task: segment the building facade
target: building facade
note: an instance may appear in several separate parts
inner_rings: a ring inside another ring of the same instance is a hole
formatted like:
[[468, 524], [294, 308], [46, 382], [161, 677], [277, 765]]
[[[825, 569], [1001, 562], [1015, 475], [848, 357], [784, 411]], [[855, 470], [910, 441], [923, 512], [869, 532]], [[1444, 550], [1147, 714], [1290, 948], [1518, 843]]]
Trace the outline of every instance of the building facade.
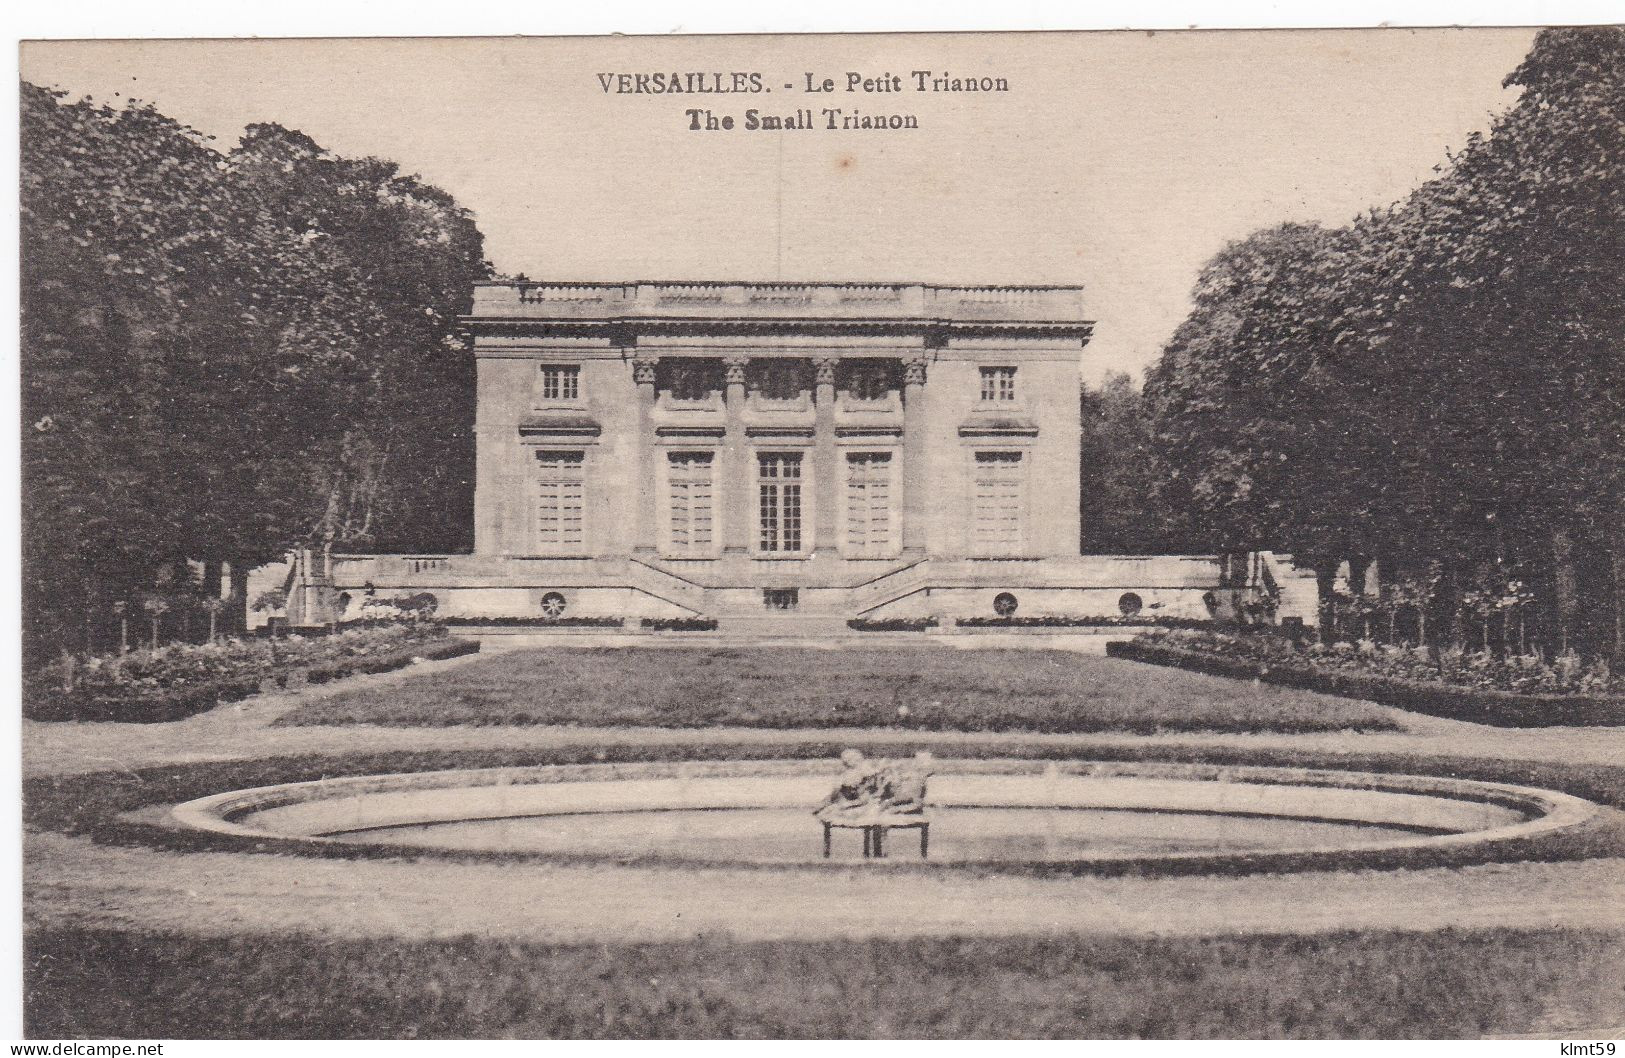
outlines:
[[1200, 591], [1212, 584], [1211, 562], [1173, 558], [1085, 558], [1079, 555], [1079, 365], [1092, 331], [1078, 287], [947, 287], [916, 284], [720, 283], [544, 283], [523, 281], [482, 284], [467, 319], [478, 375], [475, 544], [470, 556], [334, 556], [330, 577], [350, 608], [377, 592], [431, 591], [445, 615], [463, 617], [941, 617], [991, 615], [1018, 607], [1023, 614], [1117, 614], [1130, 603], [1201, 617]]

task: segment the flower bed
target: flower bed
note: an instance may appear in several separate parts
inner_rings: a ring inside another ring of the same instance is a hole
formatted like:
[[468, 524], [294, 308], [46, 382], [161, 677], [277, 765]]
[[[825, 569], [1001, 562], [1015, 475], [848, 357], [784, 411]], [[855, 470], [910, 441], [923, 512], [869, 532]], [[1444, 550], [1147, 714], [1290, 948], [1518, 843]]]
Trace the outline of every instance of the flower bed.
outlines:
[[357, 674], [373, 674], [397, 670], [419, 661], [443, 660], [479, 652], [480, 646], [478, 640], [446, 638], [440, 641], [427, 643], [417, 647], [408, 647], [388, 654], [353, 658], [317, 666], [306, 670], [306, 680], [310, 683], [324, 683]]
[[718, 627], [718, 622], [715, 618], [684, 617], [680, 618], [642, 618], [640, 627], [652, 631], [712, 631]]
[[1212, 627], [1212, 622], [1208, 620], [1162, 616], [1120, 615], [1103, 615], [1099, 616], [1003, 616], [958, 618], [955, 623], [959, 627], [1144, 627], [1199, 629]]
[[881, 632], [888, 631], [922, 631], [939, 626], [935, 617], [925, 618], [885, 618], [877, 619], [855, 618], [847, 620], [847, 626], [853, 630]]
[[624, 626], [624, 618], [609, 616], [591, 616], [550, 618], [539, 616], [494, 616], [490, 617], [460, 616], [439, 619], [443, 625], [465, 627], [591, 627], [620, 628]]
[[58, 661], [29, 675], [25, 682], [24, 714], [33, 719], [156, 722], [177, 720], [256, 693], [266, 686], [287, 686], [291, 676], [302, 674], [313, 683], [359, 672], [378, 672], [406, 666], [416, 657], [450, 657], [478, 646], [447, 639], [443, 628], [433, 624], [413, 623], [351, 628], [313, 638], [297, 635], [274, 639], [233, 639], [211, 644], [170, 644], [154, 650], [137, 650], [124, 655]]
[[1209, 632], [1155, 632], [1107, 647], [1108, 656], [1364, 699], [1443, 717], [1513, 727], [1625, 724], [1625, 689], [1604, 669], [1542, 662], [1538, 659], [1501, 659], [1446, 650], [1436, 657], [1420, 649], [1372, 644], [1300, 647], [1289, 639], [1269, 634], [1231, 635]]

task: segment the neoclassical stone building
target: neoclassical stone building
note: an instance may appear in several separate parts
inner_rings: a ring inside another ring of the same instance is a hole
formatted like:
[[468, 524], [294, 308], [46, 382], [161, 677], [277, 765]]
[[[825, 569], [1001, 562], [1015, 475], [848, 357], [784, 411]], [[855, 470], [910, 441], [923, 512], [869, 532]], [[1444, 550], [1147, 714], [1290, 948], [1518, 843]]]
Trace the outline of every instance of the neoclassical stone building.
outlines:
[[1173, 558], [1085, 558], [1079, 555], [1079, 363], [1091, 332], [1078, 287], [948, 287], [913, 284], [668, 282], [558, 283], [521, 281], [481, 284], [468, 319], [478, 373], [475, 545], [471, 556], [334, 556], [331, 582], [356, 607], [369, 592], [432, 591], [443, 614], [470, 617], [717, 617], [736, 626], [894, 616], [989, 616], [1014, 604], [1023, 615], [1117, 613], [1133, 603], [1167, 614], [1202, 615], [1201, 592], [1212, 584], [1211, 562]]

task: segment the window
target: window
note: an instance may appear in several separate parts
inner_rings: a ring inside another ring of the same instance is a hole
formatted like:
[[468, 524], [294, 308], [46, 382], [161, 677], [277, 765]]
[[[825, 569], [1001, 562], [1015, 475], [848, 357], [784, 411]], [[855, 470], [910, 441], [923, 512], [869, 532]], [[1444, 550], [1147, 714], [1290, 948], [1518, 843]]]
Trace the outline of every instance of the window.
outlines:
[[875, 402], [887, 400], [893, 387], [892, 373], [887, 364], [880, 362], [859, 362], [845, 367], [844, 389], [852, 401]]
[[1012, 367], [980, 367], [981, 393], [980, 399], [985, 402], [1006, 402], [1015, 400], [1015, 388], [1016, 368]]
[[767, 401], [793, 401], [801, 399], [807, 387], [804, 365], [800, 360], [787, 359], [751, 361], [751, 388], [758, 398]]
[[974, 478], [973, 542], [978, 553], [985, 556], [1011, 555], [1020, 554], [1023, 541], [1022, 529], [1024, 501], [1023, 453], [1012, 451], [975, 452]]
[[803, 457], [797, 453], [771, 453], [758, 455], [759, 535], [759, 551], [773, 553], [794, 553], [802, 550], [801, 470]]
[[714, 454], [710, 452], [669, 453], [668, 479], [669, 487], [669, 532], [668, 541], [671, 551], [678, 554], [706, 555], [712, 551], [714, 539]]
[[675, 359], [661, 362], [661, 370], [665, 374], [664, 387], [674, 401], [708, 401], [723, 388], [721, 366], [713, 361]]
[[768, 609], [785, 610], [794, 610], [798, 608], [799, 600], [799, 590], [794, 588], [782, 589], [763, 589], [763, 596], [764, 607]]
[[544, 365], [541, 369], [541, 396], [544, 401], [573, 401], [579, 399], [579, 378], [580, 370], [578, 366]]
[[561, 552], [579, 549], [583, 543], [584, 487], [584, 452], [540, 450], [536, 453], [537, 469], [537, 542], [539, 550], [546, 552]]
[[846, 508], [846, 541], [848, 553], [856, 555], [884, 555], [890, 551], [892, 542], [891, 453], [851, 453], [847, 455]]

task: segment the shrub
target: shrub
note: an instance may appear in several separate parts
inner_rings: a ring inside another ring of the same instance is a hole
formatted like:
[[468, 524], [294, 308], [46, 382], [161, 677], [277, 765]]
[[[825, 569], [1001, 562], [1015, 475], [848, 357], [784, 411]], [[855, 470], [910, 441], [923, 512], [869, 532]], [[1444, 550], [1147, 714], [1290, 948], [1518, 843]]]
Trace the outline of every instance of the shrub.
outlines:
[[718, 628], [718, 622], [715, 618], [693, 617], [682, 617], [678, 618], [642, 618], [641, 623], [642, 628], [653, 631], [710, 631]]
[[[1327, 648], [1315, 644], [1300, 652], [1292, 642], [1276, 636], [1174, 635], [1149, 632], [1128, 643], [1107, 644], [1108, 656], [1171, 666], [1209, 674], [1249, 679], [1376, 702], [1432, 715], [1501, 726], [1610, 725], [1625, 723], [1625, 696], [1569, 693], [1538, 689], [1548, 685], [1519, 683], [1514, 691], [1483, 683], [1452, 682], [1468, 678], [1463, 673], [1487, 671], [1495, 660], [1467, 654], [1458, 673], [1435, 663], [1425, 652], [1400, 647], [1361, 651], [1354, 643]], [[1410, 655], [1408, 660], [1397, 657], [1396, 652]]]
[[855, 618], [847, 620], [847, 626], [853, 630], [862, 631], [921, 631], [939, 626], [939, 621], [934, 617], [923, 618]]
[[1211, 628], [1214, 624], [1211, 620], [1162, 616], [1120, 615], [1092, 616], [981, 616], [955, 619], [958, 627], [1124, 627]]
[[624, 618], [607, 616], [589, 616], [552, 618], [537, 616], [460, 616], [444, 618], [440, 623], [451, 626], [510, 627], [623, 627]]
[[322, 665], [306, 670], [305, 677], [308, 683], [325, 683], [356, 674], [377, 674], [401, 669], [420, 660], [443, 660], [478, 652], [481, 646], [477, 640], [461, 639], [449, 639], [442, 642], [428, 644], [418, 648], [408, 648], [379, 656], [361, 657]]
[[[397, 655], [439, 656], [432, 645], [445, 641], [445, 629], [433, 624], [350, 628], [317, 638], [295, 635], [282, 639], [236, 639], [206, 644], [172, 643], [156, 649], [133, 651], [125, 655], [59, 660], [32, 673], [25, 680], [24, 714], [36, 720], [80, 719], [155, 722], [178, 719], [257, 693], [266, 681], [285, 687], [291, 673], [315, 671], [365, 671], [352, 660]], [[314, 682], [338, 677], [327, 675], [314, 678]]]

